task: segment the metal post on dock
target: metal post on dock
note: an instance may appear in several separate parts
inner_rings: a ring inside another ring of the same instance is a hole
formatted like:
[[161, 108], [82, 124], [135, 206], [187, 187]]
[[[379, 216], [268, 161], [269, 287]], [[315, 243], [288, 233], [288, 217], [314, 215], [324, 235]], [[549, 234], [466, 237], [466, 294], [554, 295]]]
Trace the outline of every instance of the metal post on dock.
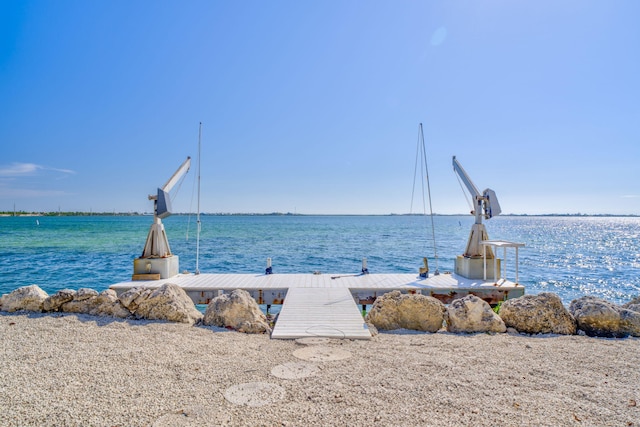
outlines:
[[515, 263], [515, 272], [516, 280], [515, 279], [516, 286], [519, 282], [518, 265], [519, 264], [518, 259], [518, 251], [519, 247], [517, 245], [515, 248], [515, 256], [516, 254]]

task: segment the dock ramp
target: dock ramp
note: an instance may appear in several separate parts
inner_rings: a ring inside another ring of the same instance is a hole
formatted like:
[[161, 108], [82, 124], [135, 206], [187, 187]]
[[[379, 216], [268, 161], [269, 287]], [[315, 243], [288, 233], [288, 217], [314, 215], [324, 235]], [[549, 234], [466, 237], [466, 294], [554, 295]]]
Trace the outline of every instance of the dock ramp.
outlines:
[[362, 315], [357, 306], [351, 293], [348, 288], [318, 288], [294, 287], [289, 289], [271, 337], [277, 339], [294, 339], [308, 337], [323, 337], [347, 339], [370, 339], [371, 335]]

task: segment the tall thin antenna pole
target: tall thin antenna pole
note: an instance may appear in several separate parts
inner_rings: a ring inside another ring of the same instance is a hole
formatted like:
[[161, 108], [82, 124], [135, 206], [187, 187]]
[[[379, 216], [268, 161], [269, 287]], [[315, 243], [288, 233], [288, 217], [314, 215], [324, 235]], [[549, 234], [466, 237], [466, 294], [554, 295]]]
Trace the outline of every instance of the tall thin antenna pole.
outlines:
[[200, 196], [201, 166], [201, 142], [202, 126], [202, 122], [200, 122], [199, 125], [198, 150], [198, 164], [197, 187], [198, 196], [197, 199], [197, 219], [196, 242], [196, 264], [195, 273], [196, 275], [200, 274], [199, 265], [199, 243], [201, 227], [200, 214]]
[[420, 133], [422, 144], [422, 150], [424, 159], [428, 196], [430, 211], [431, 222], [434, 253], [435, 263], [436, 268], [435, 271], [435, 275], [439, 275], [438, 263], [438, 259], [436, 246], [435, 231], [431, 195], [427, 161], [425, 144], [422, 123], [420, 123]]

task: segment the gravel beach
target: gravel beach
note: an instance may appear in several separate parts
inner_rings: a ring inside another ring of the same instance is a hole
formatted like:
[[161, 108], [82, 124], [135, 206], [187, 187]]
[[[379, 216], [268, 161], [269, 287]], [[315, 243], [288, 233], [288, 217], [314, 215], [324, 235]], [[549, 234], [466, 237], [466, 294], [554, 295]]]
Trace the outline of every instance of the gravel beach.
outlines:
[[498, 334], [457, 335], [446, 333], [383, 333], [368, 341], [315, 339], [304, 342], [273, 340], [264, 335], [250, 335], [218, 329], [159, 322], [131, 321], [71, 314], [0, 314], [0, 369], [0, 425], [5, 426], [252, 426], [367, 425], [394, 426], [524, 426], [640, 426], [640, 338], [608, 339], [574, 336]]

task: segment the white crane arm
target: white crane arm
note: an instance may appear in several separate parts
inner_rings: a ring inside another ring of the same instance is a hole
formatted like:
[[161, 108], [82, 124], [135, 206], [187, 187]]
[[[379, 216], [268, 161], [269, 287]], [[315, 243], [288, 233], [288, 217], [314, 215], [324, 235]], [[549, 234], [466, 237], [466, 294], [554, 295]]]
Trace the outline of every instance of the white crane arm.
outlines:
[[190, 167], [191, 161], [191, 157], [187, 157], [187, 158], [171, 177], [164, 185], [161, 189], [166, 192], [169, 192], [182, 177], [183, 175], [187, 173]]
[[[490, 247], [485, 248], [482, 244], [483, 241], [489, 240], [484, 224], [482, 222], [483, 217], [488, 220], [493, 216], [501, 214], [501, 210], [494, 191], [490, 189], [486, 189], [483, 193], [480, 193], [458, 161], [453, 155], [453, 167], [455, 172], [464, 183], [474, 200], [474, 208], [471, 213], [475, 216], [475, 222], [472, 228], [463, 257], [479, 259], [485, 257], [489, 259], [493, 259], [494, 255]], [[456, 270], [458, 273], [458, 264], [464, 265], [465, 261], [460, 261], [456, 258]]]
[[472, 197], [477, 198], [482, 196], [482, 195], [477, 188], [473, 183], [468, 175], [457, 160], [455, 156], [453, 156], [453, 166], [454, 170], [464, 183], [470, 193]]

